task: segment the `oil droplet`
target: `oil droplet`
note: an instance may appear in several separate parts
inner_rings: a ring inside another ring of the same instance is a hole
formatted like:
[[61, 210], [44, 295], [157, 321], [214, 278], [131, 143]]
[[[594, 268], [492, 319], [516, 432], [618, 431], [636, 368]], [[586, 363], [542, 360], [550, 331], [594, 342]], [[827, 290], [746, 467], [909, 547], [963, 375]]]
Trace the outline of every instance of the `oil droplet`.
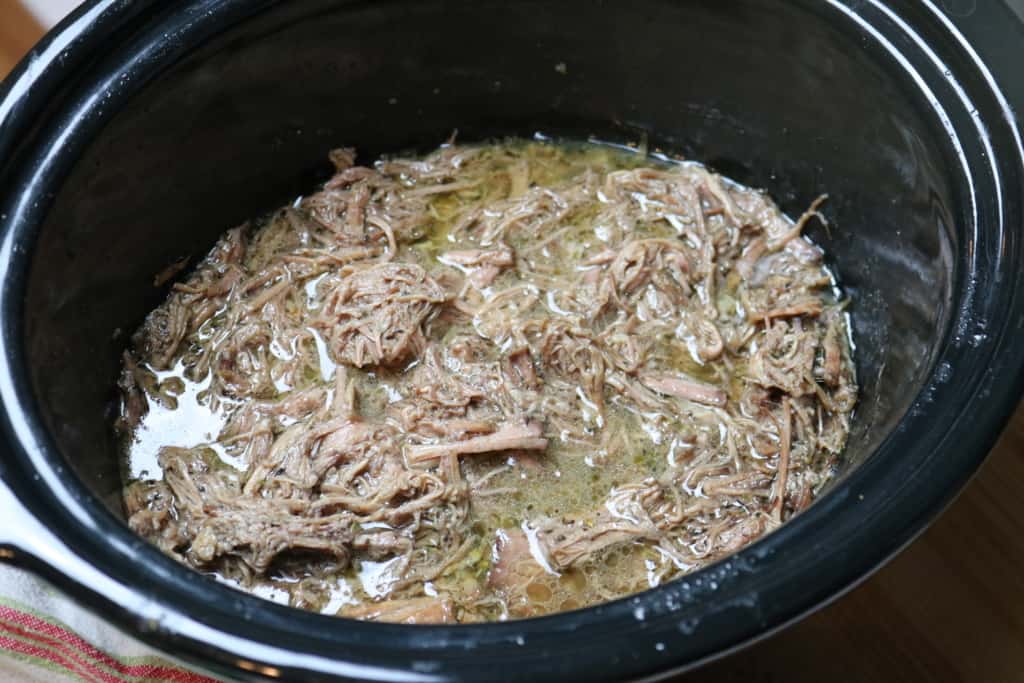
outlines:
[[691, 635], [695, 632], [697, 627], [699, 624], [699, 619], [695, 618], [691, 618], [681, 621], [678, 625], [677, 629], [685, 635]]

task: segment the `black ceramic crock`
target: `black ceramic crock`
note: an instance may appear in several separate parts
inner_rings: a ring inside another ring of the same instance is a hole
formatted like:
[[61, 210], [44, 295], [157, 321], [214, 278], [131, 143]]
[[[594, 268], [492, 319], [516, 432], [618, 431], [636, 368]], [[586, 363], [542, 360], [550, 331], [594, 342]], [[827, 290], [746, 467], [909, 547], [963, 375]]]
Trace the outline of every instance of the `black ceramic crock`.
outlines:
[[[980, 464], [1018, 399], [1022, 377], [1022, 150], [1012, 107], [1024, 105], [1024, 29], [1008, 0], [893, 1], [857, 0], [519, 0], [276, 1], [272, 0], [91, 0], [41, 42], [0, 91], [0, 396], [3, 402], [0, 481], [0, 558], [37, 573], [126, 631], [161, 650], [209, 671], [237, 678], [556, 681], [651, 677], [695, 666], [778, 629], [844, 592], [904, 546], [948, 503]], [[424, 627], [361, 623], [300, 612], [234, 591], [176, 564], [129, 532], [117, 501], [120, 482], [110, 425], [118, 356], [129, 332], [166, 293], [152, 287], [152, 275], [183, 255], [204, 253], [224, 229], [286, 201], [326, 177], [325, 151], [356, 144], [367, 161], [380, 152], [435, 146], [456, 128], [462, 140], [533, 132], [625, 142], [648, 135], [652, 146], [700, 160], [742, 182], [766, 188], [792, 214], [826, 191], [832, 228], [811, 235], [827, 249], [851, 299], [862, 395], [844, 466], [826, 494], [787, 526], [724, 562], [646, 593], [585, 610], [514, 623]]]

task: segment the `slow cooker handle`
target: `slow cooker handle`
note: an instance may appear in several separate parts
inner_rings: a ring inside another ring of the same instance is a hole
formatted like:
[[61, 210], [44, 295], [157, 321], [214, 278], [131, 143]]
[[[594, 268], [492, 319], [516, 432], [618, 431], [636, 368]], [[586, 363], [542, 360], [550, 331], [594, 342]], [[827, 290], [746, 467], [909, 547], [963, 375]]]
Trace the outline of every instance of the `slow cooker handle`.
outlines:
[[43, 540], [52, 535], [29, 511], [14, 492], [9, 469], [0, 456], [0, 561], [16, 565], [31, 564], [29, 557], [37, 553]]
[[[165, 622], [176, 620], [180, 622], [190, 618], [185, 613], [172, 610], [154, 601], [144, 592], [135, 590], [91, 563], [48, 526], [45, 518], [33, 513], [13, 490], [24, 491], [6, 466], [4, 447], [0, 442], [0, 562], [23, 569], [48, 582], [59, 591], [90, 611], [107, 619], [116, 614], [131, 614], [137, 621], [136, 629], [140, 632], [160, 630]], [[194, 663], [191, 668], [199, 670]], [[172, 652], [164, 655], [173, 657]]]
[[13, 489], [17, 486], [9, 475], [10, 471], [2, 460], [5, 455], [0, 446], [0, 562], [24, 569], [48, 581], [64, 593], [78, 600], [95, 606], [123, 593], [124, 588], [76, 553], [59, 535], [55, 533], [25, 505]]
[[[63, 585], [68, 579], [81, 580], [84, 571], [91, 568], [26, 504], [31, 487], [20, 482], [10, 466], [9, 453], [5, 447], [0, 444], [0, 562], [22, 567]], [[14, 491], [19, 491], [27, 495], [21, 497]]]

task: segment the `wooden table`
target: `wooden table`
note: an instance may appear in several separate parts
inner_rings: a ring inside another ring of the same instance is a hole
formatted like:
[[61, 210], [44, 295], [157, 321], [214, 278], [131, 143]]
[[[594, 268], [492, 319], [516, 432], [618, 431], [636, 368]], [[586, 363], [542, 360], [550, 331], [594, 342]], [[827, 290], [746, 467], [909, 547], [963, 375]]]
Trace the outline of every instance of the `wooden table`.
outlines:
[[24, 53], [28, 51], [42, 33], [42, 29], [34, 18], [15, 0], [0, 0], [0, 78], [7, 74]]
[[[1024, 408], [1019, 410], [986, 464], [964, 493], [928, 532], [893, 562], [841, 600], [786, 631], [681, 680], [690, 683], [798, 683], [963, 681], [993, 683], [1024, 681], [1024, 505]], [[12, 0], [0, 0], [0, 74], [5, 74], [41, 32], [35, 21]]]

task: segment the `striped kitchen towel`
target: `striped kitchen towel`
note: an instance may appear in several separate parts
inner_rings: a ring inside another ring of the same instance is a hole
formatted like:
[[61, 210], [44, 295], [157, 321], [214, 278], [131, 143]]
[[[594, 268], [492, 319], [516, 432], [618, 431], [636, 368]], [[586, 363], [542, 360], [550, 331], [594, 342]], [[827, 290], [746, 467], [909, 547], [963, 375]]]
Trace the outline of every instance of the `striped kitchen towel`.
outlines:
[[168, 661], [152, 650], [81, 608], [43, 581], [21, 570], [0, 566], [0, 681], [23, 683], [221, 683], [218, 679], [190, 671]]

